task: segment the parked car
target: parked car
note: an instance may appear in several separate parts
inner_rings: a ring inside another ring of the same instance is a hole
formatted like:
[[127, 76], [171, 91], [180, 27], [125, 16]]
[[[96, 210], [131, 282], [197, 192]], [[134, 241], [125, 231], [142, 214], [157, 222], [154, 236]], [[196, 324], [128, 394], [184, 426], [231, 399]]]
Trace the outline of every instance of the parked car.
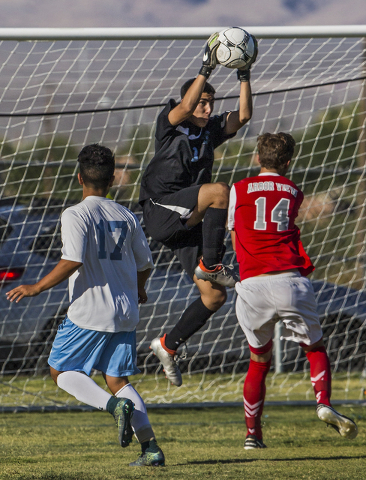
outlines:
[[4, 373], [12, 373], [19, 369], [28, 370], [34, 367], [42, 354], [48, 354], [50, 349], [47, 337], [53, 337], [58, 324], [64, 316], [68, 305], [67, 281], [48, 291], [19, 303], [10, 303], [5, 296], [6, 292], [18, 285], [34, 283], [51, 271], [60, 259], [60, 205], [47, 205], [40, 203], [36, 203], [31, 206], [20, 205], [16, 206], [0, 204], [0, 370]]
[[[30, 206], [0, 204], [0, 372], [13, 375], [16, 371], [29, 372], [41, 372], [47, 369], [47, 359], [58, 325], [64, 317], [68, 307], [67, 281], [35, 297], [25, 299], [18, 304], [9, 302], [4, 293], [20, 284], [34, 283], [52, 270], [60, 258], [61, 241], [60, 236], [60, 214], [64, 205], [35, 202]], [[156, 266], [147, 283], [148, 302], [140, 307], [140, 321], [137, 331], [139, 368], [146, 373], [156, 371], [160, 364], [148, 348], [153, 338], [169, 330], [176, 324], [185, 308], [200, 295], [197, 288], [181, 268], [173, 254], [158, 243], [151, 241], [150, 246]], [[322, 325], [333, 368], [363, 370], [365, 366], [366, 340], [366, 296], [364, 292], [320, 281], [313, 281]], [[248, 366], [249, 351], [246, 339], [237, 321], [235, 313], [235, 289], [228, 289], [228, 301], [210, 320], [205, 327], [195, 334], [189, 341], [187, 358], [180, 365], [183, 372], [245, 372]], [[307, 360], [299, 347], [292, 342], [281, 341], [282, 366], [284, 371], [300, 371]], [[229, 237], [224, 262], [231, 263], [234, 259]]]
[[[366, 371], [366, 293], [355, 289], [318, 280], [312, 280], [325, 341], [333, 371]], [[247, 372], [250, 354], [246, 338], [237, 321], [235, 310], [236, 292], [232, 289], [227, 289], [228, 299], [224, 306], [212, 316], [206, 327], [195, 334], [189, 341], [187, 358], [180, 363], [181, 370], [188, 373], [207, 371], [214, 373]], [[140, 368], [144, 368], [145, 372], [152, 371], [158, 364], [147, 347], [154, 337], [171, 329], [179, 319], [181, 313], [198, 295], [198, 290], [184, 273], [176, 266], [176, 270], [170, 274], [158, 269], [154, 271], [149, 286], [149, 302], [141, 307], [140, 316], [139, 352]], [[300, 371], [308, 367], [306, 357], [302, 349], [292, 341], [281, 340], [279, 343], [282, 372]], [[231, 246], [228, 241], [225, 263], [230, 263], [233, 259]]]

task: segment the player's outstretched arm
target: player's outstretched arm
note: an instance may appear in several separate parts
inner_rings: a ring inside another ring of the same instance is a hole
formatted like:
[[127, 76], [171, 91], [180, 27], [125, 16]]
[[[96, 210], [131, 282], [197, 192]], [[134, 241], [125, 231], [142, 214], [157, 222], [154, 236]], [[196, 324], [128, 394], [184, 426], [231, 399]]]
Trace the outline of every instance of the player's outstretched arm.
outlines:
[[79, 268], [84, 264], [62, 259], [49, 274], [44, 277], [38, 282], [36, 284], [28, 285], [21, 285], [13, 289], [6, 293], [7, 299], [11, 302], [16, 301], [17, 304], [22, 298], [36, 296], [42, 292], [55, 286], [67, 279]]
[[216, 66], [216, 51], [219, 45], [218, 36], [218, 32], [211, 35], [206, 44], [201, 68], [197, 77], [184, 96], [182, 100], [175, 108], [171, 110], [168, 116], [169, 122], [174, 126], [179, 124], [190, 117], [195, 110], [200, 100], [205, 84], [211, 73]]

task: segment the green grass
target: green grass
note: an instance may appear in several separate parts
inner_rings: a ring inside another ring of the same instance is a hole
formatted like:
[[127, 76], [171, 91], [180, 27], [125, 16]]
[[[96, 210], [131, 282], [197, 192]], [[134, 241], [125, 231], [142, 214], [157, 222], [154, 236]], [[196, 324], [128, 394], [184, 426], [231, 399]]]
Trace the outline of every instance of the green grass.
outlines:
[[264, 439], [269, 449], [258, 451], [244, 451], [243, 446], [245, 432], [242, 408], [188, 409], [150, 410], [149, 416], [159, 442], [166, 456], [166, 468], [132, 468], [127, 465], [139, 454], [139, 444], [133, 443], [128, 449], [121, 449], [117, 442], [117, 431], [111, 416], [105, 412], [59, 413], [28, 413], [0, 415], [0, 434], [1, 442], [0, 479], [95, 480], [148, 478], [171, 479], [259, 479], [263, 480], [308, 479], [365, 479], [366, 463], [366, 441], [364, 433], [366, 414], [362, 407], [339, 407], [340, 411], [356, 420], [359, 427], [359, 436], [353, 441], [344, 440], [333, 430], [317, 419], [314, 408], [306, 407], [296, 408], [284, 407], [266, 407], [264, 414]]
[[[184, 375], [184, 385], [179, 388], [172, 387], [162, 372], [156, 375], [136, 375], [129, 379], [147, 403], [241, 402], [243, 385], [245, 374], [207, 374]], [[75, 405], [79, 403], [64, 391], [57, 388], [48, 373], [44, 376], [5, 376], [0, 378], [0, 406], [7, 407], [16, 405], [20, 406], [59, 405]], [[271, 372], [267, 379], [267, 401], [289, 401], [307, 400], [314, 401], [314, 394], [308, 373], [291, 373], [275, 374]], [[341, 372], [333, 375], [332, 384], [332, 400], [363, 400], [363, 392], [366, 387], [366, 378], [361, 377], [360, 372], [353, 373]], [[92, 378], [104, 389], [105, 383], [101, 375], [96, 375]]]

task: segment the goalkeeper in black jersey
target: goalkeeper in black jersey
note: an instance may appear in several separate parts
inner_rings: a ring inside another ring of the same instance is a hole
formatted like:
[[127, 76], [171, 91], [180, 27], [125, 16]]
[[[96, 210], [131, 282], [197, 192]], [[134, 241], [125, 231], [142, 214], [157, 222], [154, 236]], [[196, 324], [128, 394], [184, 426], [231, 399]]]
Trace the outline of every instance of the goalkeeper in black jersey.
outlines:
[[239, 110], [212, 116], [215, 98], [215, 90], [207, 81], [216, 64], [216, 50], [219, 44], [217, 32], [209, 38], [205, 49], [202, 66], [197, 77], [186, 82], [181, 89], [181, 102], [177, 104], [172, 98], [158, 117], [155, 138], [155, 153], [142, 178], [139, 201], [143, 208], [143, 216], [147, 232], [153, 239], [161, 242], [175, 253], [183, 267], [199, 289], [200, 297], [185, 310], [177, 324], [169, 333], [152, 341], [151, 347], [162, 363], [167, 377], [176, 387], [182, 384], [181, 374], [174, 358], [177, 348], [203, 326], [212, 314], [226, 302], [226, 287], [234, 287], [237, 280], [229, 268], [222, 263], [229, 197], [229, 186], [224, 183], [210, 183], [214, 158], [214, 149], [235, 135], [238, 130], [249, 121], [252, 115], [252, 102], [250, 82], [250, 64], [238, 72], [240, 87]]

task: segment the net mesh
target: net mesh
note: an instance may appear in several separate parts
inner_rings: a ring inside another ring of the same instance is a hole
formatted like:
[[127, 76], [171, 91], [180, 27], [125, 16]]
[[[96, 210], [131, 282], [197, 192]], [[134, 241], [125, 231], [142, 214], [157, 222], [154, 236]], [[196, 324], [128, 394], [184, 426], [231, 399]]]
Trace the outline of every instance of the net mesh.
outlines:
[[[112, 197], [135, 212], [142, 221], [141, 211], [137, 202], [141, 177], [154, 152], [154, 127], [157, 116], [169, 98], [179, 99], [179, 89], [183, 82], [195, 76], [201, 64], [203, 40], [136, 40], [1, 41], [0, 46], [0, 149], [0, 249], [1, 294], [0, 299], [0, 403], [2, 407], [75, 405], [76, 401], [54, 385], [48, 374], [47, 359], [56, 330], [68, 307], [67, 284], [62, 284], [36, 297], [14, 304], [7, 303], [5, 292], [19, 283], [34, 283], [50, 271], [60, 258], [60, 213], [67, 206], [80, 201], [81, 191], [77, 181], [76, 156], [83, 145], [97, 142], [110, 147], [116, 154], [116, 180], [111, 192]], [[363, 292], [365, 279], [365, 139], [365, 46], [362, 38], [263, 38], [259, 35], [259, 56], [252, 72], [254, 111], [252, 120], [232, 139], [216, 150], [213, 180], [231, 183], [258, 172], [254, 156], [257, 135], [266, 132], [289, 131], [297, 140], [297, 151], [289, 177], [304, 190], [305, 198], [298, 220], [303, 242], [316, 267], [312, 277], [327, 348], [334, 373], [333, 398], [358, 400], [363, 396], [366, 341], [365, 317], [366, 298]], [[187, 306], [198, 296], [198, 292], [171, 253], [160, 244], [149, 239], [156, 267], [147, 283], [149, 302], [141, 307], [138, 331], [138, 365], [142, 373], [133, 379], [146, 403], [241, 401], [243, 383], [249, 360], [249, 348], [235, 317], [235, 292], [228, 291], [228, 301], [188, 343], [186, 358], [180, 362], [184, 384], [178, 389], [169, 385], [156, 359], [148, 348], [153, 338], [171, 329]], [[281, 340], [278, 326], [275, 361], [268, 380], [267, 399], [280, 401], [313, 399], [307, 359], [296, 344]], [[216, 88], [215, 112], [237, 108], [239, 88], [235, 72], [219, 66], [209, 80]], [[228, 236], [225, 263], [236, 263]], [[103, 386], [101, 376], [95, 371], [94, 379]]]

